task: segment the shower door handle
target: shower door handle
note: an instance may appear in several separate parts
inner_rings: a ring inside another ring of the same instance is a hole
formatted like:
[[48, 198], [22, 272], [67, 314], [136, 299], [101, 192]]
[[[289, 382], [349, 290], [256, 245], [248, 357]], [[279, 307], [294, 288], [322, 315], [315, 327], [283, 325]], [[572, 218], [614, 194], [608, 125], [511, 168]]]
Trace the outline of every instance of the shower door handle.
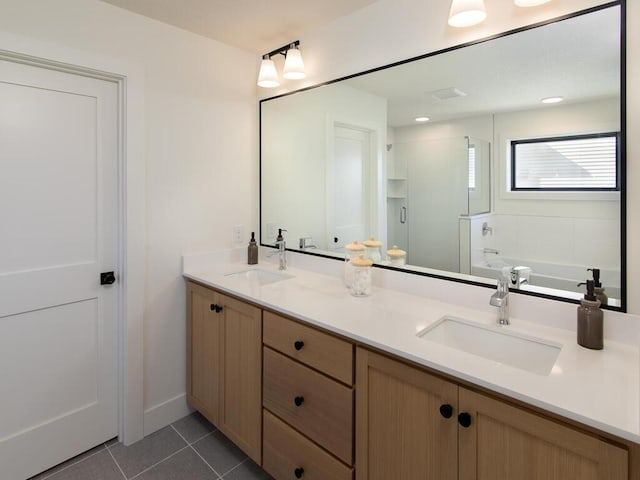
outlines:
[[405, 206], [402, 206], [400, 210], [400, 222], [401, 224], [405, 224], [407, 219], [407, 210]]

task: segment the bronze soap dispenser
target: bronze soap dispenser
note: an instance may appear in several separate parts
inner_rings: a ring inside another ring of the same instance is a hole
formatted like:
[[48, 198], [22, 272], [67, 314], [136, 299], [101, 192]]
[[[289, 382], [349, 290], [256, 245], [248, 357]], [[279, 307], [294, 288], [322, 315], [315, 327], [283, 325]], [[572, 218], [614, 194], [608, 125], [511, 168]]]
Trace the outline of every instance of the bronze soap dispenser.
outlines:
[[601, 303], [596, 297], [594, 291], [594, 280], [586, 280], [587, 292], [581, 301], [581, 305], [577, 309], [577, 340], [578, 344], [586, 348], [597, 350], [603, 349], [603, 312], [600, 308]]

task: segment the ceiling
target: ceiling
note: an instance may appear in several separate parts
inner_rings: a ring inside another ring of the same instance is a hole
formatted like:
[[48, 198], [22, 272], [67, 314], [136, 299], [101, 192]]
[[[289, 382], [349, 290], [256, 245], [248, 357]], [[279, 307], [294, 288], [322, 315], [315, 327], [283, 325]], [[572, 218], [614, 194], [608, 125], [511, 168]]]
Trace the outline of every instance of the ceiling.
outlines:
[[376, 0], [183, 0], [101, 0], [108, 3], [148, 17], [239, 48], [260, 54], [265, 53], [295, 40], [302, 33], [310, 29], [346, 15], [376, 2]]
[[[620, 96], [620, 9], [614, 7], [479, 44], [347, 80], [346, 84], [388, 100], [388, 123], [392, 126], [412, 125], [416, 116], [429, 116], [433, 122], [482, 114], [536, 108], [541, 108], [540, 100], [545, 97], [564, 96], [565, 104]], [[436, 99], [432, 93], [446, 88], [457, 88], [467, 95], [445, 100]]]

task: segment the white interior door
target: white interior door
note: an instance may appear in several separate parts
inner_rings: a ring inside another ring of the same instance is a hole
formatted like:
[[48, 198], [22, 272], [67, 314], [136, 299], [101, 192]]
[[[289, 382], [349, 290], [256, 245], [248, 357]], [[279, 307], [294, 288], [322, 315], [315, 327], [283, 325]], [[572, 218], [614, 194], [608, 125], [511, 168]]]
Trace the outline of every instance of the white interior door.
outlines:
[[369, 219], [371, 208], [369, 204], [370, 180], [370, 133], [360, 129], [343, 126], [334, 126], [334, 145], [332, 173], [326, 177], [330, 182], [329, 187], [333, 191], [328, 194], [328, 245], [330, 250], [342, 251], [345, 245], [355, 240], [362, 241], [370, 236], [369, 227]]
[[117, 432], [117, 317], [118, 295], [116, 285], [100, 286], [100, 272], [115, 270], [117, 263], [117, 154], [118, 96], [116, 83], [0, 60], [0, 475], [3, 480], [21, 479], [39, 472], [115, 436]]

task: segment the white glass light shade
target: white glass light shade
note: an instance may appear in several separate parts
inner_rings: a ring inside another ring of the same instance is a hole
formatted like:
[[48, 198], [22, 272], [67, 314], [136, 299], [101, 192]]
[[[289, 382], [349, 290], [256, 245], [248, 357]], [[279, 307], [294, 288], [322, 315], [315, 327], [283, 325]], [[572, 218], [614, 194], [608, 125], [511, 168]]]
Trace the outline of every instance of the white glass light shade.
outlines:
[[545, 3], [547, 3], [551, 0], [514, 0], [515, 5], [521, 7], [531, 7], [541, 5]]
[[541, 103], [546, 104], [551, 104], [563, 102], [564, 98], [560, 96], [555, 96], [557, 97], [549, 97], [541, 99]]
[[486, 9], [484, 4], [484, 0], [452, 0], [448, 23], [450, 26], [457, 27], [467, 27], [475, 25], [485, 20], [486, 16]]
[[280, 85], [276, 68], [274, 61], [270, 59], [262, 59], [257, 85], [261, 87], [268, 88], [274, 88]]
[[301, 55], [300, 51], [296, 48], [292, 48], [287, 51], [284, 67], [283, 77], [288, 79], [292, 79], [296, 80], [305, 78], [306, 76], [304, 69], [304, 64]]

